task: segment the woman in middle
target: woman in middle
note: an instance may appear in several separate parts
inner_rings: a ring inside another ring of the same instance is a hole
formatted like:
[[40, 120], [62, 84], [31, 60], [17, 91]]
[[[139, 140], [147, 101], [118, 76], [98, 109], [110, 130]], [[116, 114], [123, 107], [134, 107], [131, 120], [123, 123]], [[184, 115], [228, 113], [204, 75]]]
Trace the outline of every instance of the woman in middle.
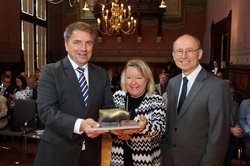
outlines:
[[112, 144], [111, 157], [110, 166], [126, 166], [139, 165], [156, 166], [160, 165], [161, 159], [161, 150], [160, 146], [161, 138], [164, 134], [166, 126], [166, 109], [165, 104], [163, 98], [159, 95], [154, 94], [155, 86], [153, 77], [152, 72], [147, 64], [143, 61], [138, 59], [134, 59], [129, 61], [126, 65], [122, 73], [121, 78], [121, 84], [122, 90], [116, 91], [113, 96], [116, 107], [129, 111], [131, 116], [130, 119], [134, 120], [139, 122], [140, 128], [138, 129], [116, 130], [112, 130], [111, 132], [113, 135]]

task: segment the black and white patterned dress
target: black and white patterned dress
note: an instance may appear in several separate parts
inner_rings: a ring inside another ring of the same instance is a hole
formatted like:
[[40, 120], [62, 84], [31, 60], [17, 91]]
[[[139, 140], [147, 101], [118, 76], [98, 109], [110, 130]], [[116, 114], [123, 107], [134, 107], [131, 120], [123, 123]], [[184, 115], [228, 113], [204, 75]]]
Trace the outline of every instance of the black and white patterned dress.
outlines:
[[[117, 138], [118, 137], [113, 137], [112, 144], [111, 157], [110, 166], [124, 166], [124, 142], [131, 148], [132, 156], [132, 160], [133, 166], [156, 166], [160, 165], [161, 148], [160, 147], [161, 138], [165, 131], [166, 125], [166, 109], [164, 101], [162, 96], [154, 94], [155, 95], [150, 96], [146, 94], [138, 108], [135, 109], [136, 116], [133, 119], [137, 121], [141, 115], [145, 116], [147, 118], [148, 122], [145, 129], [141, 133], [133, 134], [132, 136], [132, 140], [128, 141], [124, 141]], [[120, 108], [125, 109], [126, 101], [126, 92], [122, 91], [116, 91], [113, 97], [116, 107]]]

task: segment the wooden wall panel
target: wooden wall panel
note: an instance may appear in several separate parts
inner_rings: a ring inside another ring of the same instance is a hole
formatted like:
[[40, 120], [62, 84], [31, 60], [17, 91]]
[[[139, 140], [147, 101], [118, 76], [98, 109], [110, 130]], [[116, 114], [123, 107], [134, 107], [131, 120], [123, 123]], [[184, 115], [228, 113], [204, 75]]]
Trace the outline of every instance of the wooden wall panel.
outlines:
[[0, 75], [4, 70], [9, 69], [11, 69], [14, 73], [20, 71], [18, 70], [23, 70], [23, 68], [21, 60], [21, 37], [20, 32], [21, 34], [20, 17], [20, 0], [1, 0], [0, 11], [0, 21], [1, 19], [0, 30], [1, 28], [0, 35]]
[[229, 69], [229, 79], [233, 81], [235, 85], [237, 90], [242, 94], [243, 98], [249, 98], [250, 96], [250, 66], [231, 66]]

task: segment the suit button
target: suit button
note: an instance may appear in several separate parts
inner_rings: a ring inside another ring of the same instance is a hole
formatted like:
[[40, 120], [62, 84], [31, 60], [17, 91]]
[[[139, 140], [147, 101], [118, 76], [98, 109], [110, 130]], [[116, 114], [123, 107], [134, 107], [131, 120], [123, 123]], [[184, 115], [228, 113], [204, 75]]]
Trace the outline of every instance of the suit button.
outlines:
[[173, 147], [176, 147], [176, 144], [173, 144]]
[[177, 131], [177, 128], [174, 128], [174, 131]]

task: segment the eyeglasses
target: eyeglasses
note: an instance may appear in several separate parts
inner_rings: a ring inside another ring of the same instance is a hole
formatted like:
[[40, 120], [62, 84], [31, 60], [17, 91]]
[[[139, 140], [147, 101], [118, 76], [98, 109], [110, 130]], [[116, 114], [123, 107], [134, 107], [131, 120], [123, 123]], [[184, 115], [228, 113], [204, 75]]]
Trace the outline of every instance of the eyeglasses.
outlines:
[[189, 56], [192, 56], [194, 52], [198, 51], [200, 48], [196, 49], [189, 48], [185, 50], [181, 49], [174, 50], [174, 54], [177, 56], [180, 56], [184, 54], [182, 53], [184, 53]]

